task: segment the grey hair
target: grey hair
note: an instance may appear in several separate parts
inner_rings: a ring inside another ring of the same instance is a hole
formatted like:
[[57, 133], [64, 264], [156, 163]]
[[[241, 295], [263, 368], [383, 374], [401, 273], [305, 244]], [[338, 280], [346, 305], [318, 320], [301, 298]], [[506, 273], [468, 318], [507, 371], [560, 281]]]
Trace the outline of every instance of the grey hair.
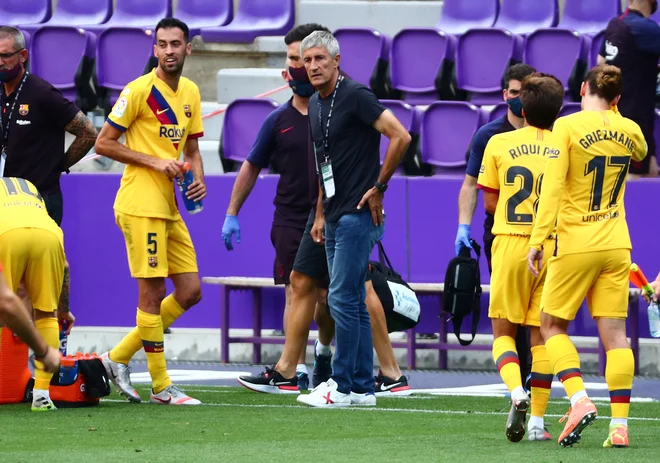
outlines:
[[331, 33], [323, 31], [315, 31], [309, 35], [301, 42], [300, 51], [302, 56], [306, 50], [317, 47], [324, 48], [327, 50], [331, 58], [335, 58], [340, 53], [340, 49], [338, 41]]
[[20, 50], [26, 48], [26, 43], [24, 35], [20, 30], [14, 27], [8, 26], [0, 26], [0, 38], [12, 37], [14, 42], [14, 50]]

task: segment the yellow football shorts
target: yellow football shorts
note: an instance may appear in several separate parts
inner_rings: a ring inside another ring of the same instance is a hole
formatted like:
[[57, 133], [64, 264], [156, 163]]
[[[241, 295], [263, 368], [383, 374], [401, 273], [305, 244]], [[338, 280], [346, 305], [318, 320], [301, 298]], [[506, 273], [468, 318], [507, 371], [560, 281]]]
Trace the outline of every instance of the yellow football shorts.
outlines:
[[129, 266], [132, 277], [137, 278], [158, 278], [183, 273], [197, 273], [198, 269], [195, 250], [187, 227], [183, 219], [174, 220], [146, 217], [140, 217], [116, 212], [116, 222], [124, 235], [126, 246]]
[[[540, 327], [540, 315], [541, 297], [543, 293], [547, 264], [543, 265], [539, 276], [535, 278], [529, 271], [527, 263], [527, 257], [529, 250], [529, 236], [497, 235], [494, 240], [492, 252], [492, 265], [489, 318], [504, 318], [515, 324]], [[544, 244], [545, 252], [554, 253], [555, 243], [554, 239], [548, 239]]]
[[0, 260], [3, 264], [5, 278], [10, 288], [15, 292], [23, 281], [34, 308], [43, 312], [52, 312], [57, 310], [63, 283], [65, 261], [66, 261], [62, 237], [46, 229], [34, 228], [18, 228], [7, 231], [0, 236]]
[[543, 297], [541, 303], [542, 311], [555, 317], [573, 321], [586, 295], [588, 307], [593, 318], [628, 318], [629, 277], [631, 259], [630, 250], [626, 249], [610, 250], [561, 255], [550, 258]]

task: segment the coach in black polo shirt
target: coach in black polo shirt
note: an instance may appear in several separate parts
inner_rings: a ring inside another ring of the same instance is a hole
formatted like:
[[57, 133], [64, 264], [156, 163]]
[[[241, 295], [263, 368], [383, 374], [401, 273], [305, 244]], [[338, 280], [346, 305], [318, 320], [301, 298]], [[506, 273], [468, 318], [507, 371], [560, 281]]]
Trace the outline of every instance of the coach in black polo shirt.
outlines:
[[[336, 348], [331, 379], [317, 386], [310, 394], [299, 396], [297, 401], [315, 407], [339, 407], [354, 404], [375, 405], [373, 366], [373, 348], [370, 318], [365, 305], [366, 290], [365, 285], [369, 257], [375, 240], [382, 237], [384, 224], [383, 215], [383, 194], [410, 141], [410, 135], [392, 113], [381, 104], [370, 89], [339, 73], [339, 45], [335, 37], [327, 32], [317, 31], [305, 38], [301, 45], [301, 53], [310, 81], [318, 91], [309, 101], [309, 121], [324, 198], [325, 242], [330, 279], [328, 305], [335, 324]], [[381, 133], [391, 139], [382, 170], [380, 166], [379, 149]]]
[[[2, 111], [0, 137], [2, 147], [0, 176], [25, 178], [35, 185], [42, 195], [49, 214], [57, 224], [61, 225], [63, 213], [63, 202], [59, 181], [61, 173], [77, 163], [93, 147], [97, 133], [93, 125], [75, 104], [64, 98], [60, 92], [46, 81], [27, 72], [24, 67], [28, 57], [24, 36], [17, 28], [0, 26], [0, 85], [0, 98]], [[60, 306], [62, 312], [68, 312], [68, 267]], [[65, 131], [77, 137], [65, 153]]]
[[660, 51], [660, 26], [648, 17], [658, 9], [658, 0], [630, 0], [630, 7], [622, 16], [611, 20], [607, 27], [598, 60], [599, 64], [606, 63], [620, 68], [623, 80], [623, 90], [618, 105], [619, 110], [623, 116], [631, 119], [639, 125], [648, 145], [648, 156], [641, 162], [631, 161], [629, 172], [633, 175], [658, 177], [656, 145], [654, 134], [655, 118], [655, 102]]

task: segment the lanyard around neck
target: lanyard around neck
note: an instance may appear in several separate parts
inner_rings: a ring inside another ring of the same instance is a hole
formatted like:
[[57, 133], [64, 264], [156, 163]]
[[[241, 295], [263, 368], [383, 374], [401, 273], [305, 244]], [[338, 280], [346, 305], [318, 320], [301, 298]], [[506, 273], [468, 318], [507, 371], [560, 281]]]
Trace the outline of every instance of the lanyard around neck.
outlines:
[[[343, 79], [343, 76], [338, 76], [337, 82], [331, 99], [330, 108], [326, 124], [325, 132], [323, 135], [323, 142], [326, 154], [327, 155], [329, 144], [329, 131], [332, 114], [336, 96], [338, 88], [340, 83]], [[318, 115], [319, 125], [323, 132], [322, 115], [322, 102], [319, 94], [319, 99], [317, 100], [318, 110]]]

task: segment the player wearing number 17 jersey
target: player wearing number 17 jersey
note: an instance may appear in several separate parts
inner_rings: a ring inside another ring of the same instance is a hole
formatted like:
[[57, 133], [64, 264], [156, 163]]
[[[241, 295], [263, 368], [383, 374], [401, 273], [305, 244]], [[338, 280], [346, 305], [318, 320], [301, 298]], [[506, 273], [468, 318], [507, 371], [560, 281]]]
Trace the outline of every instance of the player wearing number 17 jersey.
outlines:
[[[25, 282], [25, 287], [34, 308], [35, 323], [37, 330], [49, 346], [57, 349], [59, 345], [59, 328], [56, 316], [62, 285], [65, 263], [65, 257], [62, 230], [49, 215], [44, 202], [36, 187], [30, 182], [22, 178], [8, 177], [0, 177], [0, 260], [4, 268], [4, 275], [11, 291], [15, 293], [21, 282]], [[32, 410], [42, 412], [56, 409], [48, 394], [52, 373], [44, 372], [42, 362], [36, 362], [35, 382], [33, 394]]]
[[[523, 80], [520, 95], [525, 123], [522, 129], [493, 136], [487, 145], [478, 180], [478, 187], [484, 190], [485, 211], [494, 215], [491, 287], [489, 315], [492, 321], [494, 340], [492, 349], [493, 357], [502, 378], [511, 393], [512, 403], [505, 430], [507, 438], [514, 443], [524, 438], [526, 413], [530, 405], [530, 399], [521, 382], [519, 360], [514, 337], [520, 325], [529, 327], [532, 358], [531, 381], [531, 418], [528, 424], [528, 440], [548, 440], [552, 437], [544, 428], [544, 415], [549, 399], [552, 376], [547, 356], [540, 333], [540, 301], [545, 278], [545, 267], [537, 277], [533, 277], [527, 269], [526, 258], [547, 159], [558, 154], [557, 145], [550, 130], [563, 104], [564, 88], [555, 77], [536, 73]], [[546, 247], [554, 247], [550, 229], [543, 240]]]
[[597, 411], [585, 390], [580, 371], [580, 360], [574, 345], [566, 334], [569, 322], [574, 319], [585, 295], [592, 317], [596, 320], [602, 342], [607, 353], [606, 380], [610, 394], [612, 419], [604, 447], [628, 447], [627, 422], [634, 369], [633, 354], [626, 337], [626, 326], [631, 245], [624, 206], [625, 181], [631, 160], [640, 161], [647, 155], [647, 146], [640, 127], [634, 122], [620, 115], [616, 108], [622, 89], [621, 73], [617, 67], [600, 65], [592, 69], [581, 86], [582, 111], [556, 120], [553, 132], [560, 146], [559, 155], [548, 160], [537, 217], [530, 243], [528, 263], [533, 275], [538, 273], [537, 267], [546, 251], [542, 241], [557, 223], [557, 249], [548, 262], [546, 281], [541, 303], [541, 329], [554, 373], [562, 383], [571, 402], [571, 409], [558, 442], [563, 446], [570, 446], [579, 441], [581, 431], [596, 419]]
[[[137, 327], [109, 352], [101, 355], [107, 373], [118, 389], [132, 401], [138, 402], [142, 399], [131, 384], [128, 362], [139, 349], [144, 348], [152, 383], [150, 403], [170, 405], [198, 405], [199, 401], [188, 396], [172, 384], [167, 372], [164, 351], [164, 330], [201, 299], [201, 294], [195, 250], [188, 230], [178, 210], [175, 198], [173, 179], [181, 174], [180, 152], [190, 164], [195, 180], [188, 188], [188, 199], [201, 200], [205, 194], [204, 178], [198, 140], [203, 134], [200, 94], [196, 84], [181, 76], [185, 58], [192, 50], [187, 24], [173, 18], [165, 18], [156, 25], [155, 55], [158, 59], [158, 68], [129, 83], [120, 95], [96, 142], [97, 153], [127, 164], [114, 205], [116, 221], [124, 236], [131, 275], [138, 281]], [[174, 292], [166, 297], [166, 276], [174, 283]], [[126, 146], [117, 140], [125, 133]]]

